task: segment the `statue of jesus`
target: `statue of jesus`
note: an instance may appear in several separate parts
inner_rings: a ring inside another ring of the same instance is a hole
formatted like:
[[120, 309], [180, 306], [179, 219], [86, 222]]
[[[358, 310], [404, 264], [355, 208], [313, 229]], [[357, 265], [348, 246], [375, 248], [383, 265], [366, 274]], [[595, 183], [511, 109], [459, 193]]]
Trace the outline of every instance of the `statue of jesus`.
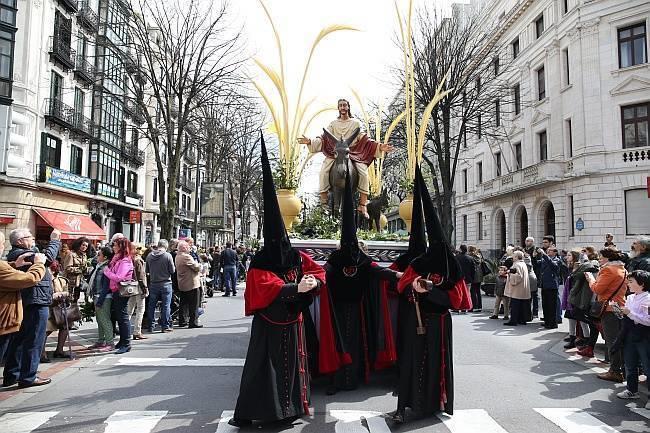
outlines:
[[[345, 99], [338, 99], [338, 118], [332, 121], [327, 129], [333, 137], [347, 139], [358, 130], [356, 138], [350, 146], [349, 156], [357, 170], [359, 179], [358, 188], [360, 195], [358, 210], [365, 218], [369, 218], [366, 207], [368, 199], [369, 189], [368, 166], [377, 158], [381, 156], [381, 152], [391, 152], [394, 147], [387, 143], [378, 143], [368, 137], [361, 122], [351, 115], [349, 102]], [[329, 174], [335, 160], [334, 150], [335, 144], [330, 137], [324, 134], [311, 140], [304, 136], [298, 139], [299, 143], [306, 145], [311, 153], [323, 152], [326, 158], [322, 165], [319, 178], [320, 196], [321, 204], [326, 207], [328, 203], [328, 194], [330, 189]]]

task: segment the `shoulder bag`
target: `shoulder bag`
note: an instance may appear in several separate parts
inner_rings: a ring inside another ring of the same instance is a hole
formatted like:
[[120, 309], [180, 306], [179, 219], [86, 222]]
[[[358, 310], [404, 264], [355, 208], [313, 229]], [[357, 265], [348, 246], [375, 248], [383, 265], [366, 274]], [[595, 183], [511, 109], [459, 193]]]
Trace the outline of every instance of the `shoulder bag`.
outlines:
[[129, 297], [141, 294], [140, 286], [139, 282], [135, 280], [129, 280], [127, 281], [123, 281], [119, 283], [119, 295], [122, 297]]
[[623, 279], [617, 288], [609, 297], [606, 302], [598, 301], [598, 297], [599, 296], [595, 295], [593, 300], [591, 301], [589, 315], [592, 319], [600, 320], [603, 314], [604, 314], [609, 303], [618, 292], [621, 288], [625, 282], [627, 278], [627, 272], [625, 272]]

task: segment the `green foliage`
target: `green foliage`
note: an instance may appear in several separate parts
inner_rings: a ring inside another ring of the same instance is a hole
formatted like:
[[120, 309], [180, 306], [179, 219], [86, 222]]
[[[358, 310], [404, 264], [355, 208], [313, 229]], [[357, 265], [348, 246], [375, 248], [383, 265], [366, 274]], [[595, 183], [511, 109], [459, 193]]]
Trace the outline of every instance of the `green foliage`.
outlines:
[[490, 283], [494, 283], [496, 282], [496, 278], [498, 271], [498, 260], [484, 259], [485, 264], [487, 265], [490, 270], [490, 274], [485, 275], [483, 278], [483, 283], [490, 284]]
[[83, 321], [88, 322], [93, 322], [93, 319], [92, 319], [95, 315], [95, 308], [93, 303], [91, 302], [84, 302], [84, 303], [80, 305], [80, 310], [82, 318]]
[[300, 177], [296, 172], [295, 162], [290, 161], [286, 163], [280, 161], [277, 165], [274, 174], [273, 172], [274, 181], [276, 188], [281, 189], [285, 189], [294, 190], [298, 189]]

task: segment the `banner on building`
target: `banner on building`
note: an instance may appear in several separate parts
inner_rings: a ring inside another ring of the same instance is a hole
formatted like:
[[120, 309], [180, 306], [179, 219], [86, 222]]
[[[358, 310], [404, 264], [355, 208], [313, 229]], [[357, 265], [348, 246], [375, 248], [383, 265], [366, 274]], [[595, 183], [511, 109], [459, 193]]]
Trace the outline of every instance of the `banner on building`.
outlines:
[[142, 215], [141, 211], [135, 211], [131, 210], [129, 213], [129, 222], [132, 224], [137, 224], [141, 223], [142, 219]]
[[49, 184], [83, 192], [91, 193], [91, 179], [86, 177], [80, 176], [70, 172], [56, 168], [47, 166], [45, 172], [45, 182]]
[[217, 229], [222, 228], [224, 224], [225, 208], [225, 189], [223, 183], [203, 183], [201, 190], [201, 226], [205, 228]]

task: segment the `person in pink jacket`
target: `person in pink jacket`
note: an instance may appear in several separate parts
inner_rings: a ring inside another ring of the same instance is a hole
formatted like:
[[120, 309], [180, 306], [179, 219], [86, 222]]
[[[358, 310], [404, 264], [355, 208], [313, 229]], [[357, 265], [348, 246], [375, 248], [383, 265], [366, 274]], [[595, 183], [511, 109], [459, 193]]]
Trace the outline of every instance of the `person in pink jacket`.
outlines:
[[112, 246], [114, 255], [110, 263], [104, 270], [104, 274], [109, 280], [109, 284], [113, 297], [113, 304], [114, 312], [118, 322], [120, 338], [116, 347], [116, 354], [122, 354], [131, 350], [130, 339], [130, 323], [128, 313], [128, 297], [123, 297], [119, 295], [120, 282], [133, 280], [133, 270], [132, 247], [130, 241], [126, 238], [119, 238], [114, 241]]

